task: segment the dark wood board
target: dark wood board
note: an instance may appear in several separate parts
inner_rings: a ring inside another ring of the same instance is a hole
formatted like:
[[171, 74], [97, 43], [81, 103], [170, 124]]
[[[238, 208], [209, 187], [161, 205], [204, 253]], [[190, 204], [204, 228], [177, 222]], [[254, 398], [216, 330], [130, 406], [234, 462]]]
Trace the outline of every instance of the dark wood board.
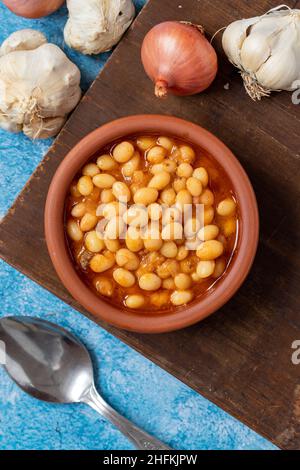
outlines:
[[[187, 20], [203, 25], [209, 35], [236, 19], [260, 14], [277, 5], [277, 1], [263, 0], [150, 0], [139, 16], [67, 123], [46, 156], [1, 224], [0, 251], [2, 258], [84, 314], [90, 316], [69, 295], [58, 280], [48, 257], [43, 233], [43, 213], [47, 189], [57, 166], [75, 143], [89, 132], [104, 123], [121, 116], [142, 113], [172, 114], [198, 123], [213, 132], [231, 148], [248, 172], [257, 194], [261, 219], [260, 245], [254, 266], [248, 279], [235, 297], [216, 314], [196, 326], [170, 334], [158, 335], [145, 335], [129, 333], [101, 324], [105, 328], [206, 397], [282, 448], [300, 449], [300, 366], [292, 365], [292, 342], [300, 338], [300, 307], [299, 284], [300, 252], [299, 248], [300, 182], [299, 151], [300, 107], [292, 104], [290, 93], [275, 94], [259, 103], [253, 103], [245, 93], [239, 75], [222, 54], [220, 34], [214, 42], [220, 57], [220, 72], [213, 86], [203, 94], [187, 98], [170, 97], [166, 102], [154, 99], [152, 83], [145, 77], [140, 61], [140, 45], [145, 33], [157, 22], [172, 19]], [[286, 1], [291, 7], [300, 6], [300, 2]]]

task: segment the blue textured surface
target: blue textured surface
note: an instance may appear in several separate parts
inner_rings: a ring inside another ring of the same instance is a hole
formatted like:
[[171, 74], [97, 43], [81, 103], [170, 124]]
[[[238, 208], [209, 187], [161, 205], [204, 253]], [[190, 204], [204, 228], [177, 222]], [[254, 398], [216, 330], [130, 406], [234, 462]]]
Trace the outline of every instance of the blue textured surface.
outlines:
[[[68, 328], [81, 338], [92, 352], [97, 375], [97, 384], [104, 396], [115, 408], [149, 432], [159, 437], [174, 448], [181, 449], [275, 449], [273, 445], [156, 366], [10, 267], [0, 261], [0, 294], [1, 316], [14, 315], [32, 315], [42, 317]], [[114, 427], [102, 419], [92, 410], [82, 405], [58, 406], [40, 402], [26, 395], [13, 384], [4, 371], [0, 368], [0, 449], [130, 449], [131, 445]], [[51, 141], [32, 142], [21, 134], [13, 135], [0, 131], [0, 216], [3, 216], [50, 145]], [[34, 21], [21, 19], [13, 15], [0, 2], [0, 42], [15, 30], [32, 27], [43, 31], [51, 41], [61, 46], [72, 60], [77, 63], [82, 72], [82, 87], [86, 89], [104, 64], [107, 54], [91, 58], [78, 54], [63, 45], [62, 30], [66, 17], [66, 8], [47, 18]], [[141, 7], [146, 0], [135, 0], [136, 6]]]

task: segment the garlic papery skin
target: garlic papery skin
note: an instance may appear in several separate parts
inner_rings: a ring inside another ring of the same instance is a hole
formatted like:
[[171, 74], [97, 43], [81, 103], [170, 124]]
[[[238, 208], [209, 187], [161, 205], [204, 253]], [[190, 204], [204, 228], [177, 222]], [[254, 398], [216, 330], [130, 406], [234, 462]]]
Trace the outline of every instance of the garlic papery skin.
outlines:
[[253, 100], [259, 100], [264, 96], [269, 96], [272, 91], [293, 91], [299, 88], [300, 72], [300, 10], [281, 5], [261, 16], [248, 19], [238, 20], [229, 25], [224, 32], [222, 41], [224, 51], [231, 62], [240, 70], [244, 83], [247, 92]]
[[[45, 38], [42, 34], [32, 30], [24, 30], [14, 33], [4, 42], [0, 50], [3, 55], [5, 51], [11, 51], [0, 57], [0, 127], [11, 132], [22, 132], [32, 139], [53, 137], [60, 131], [69, 113], [75, 108], [81, 98], [80, 79], [80, 72], [77, 66], [71, 62], [60, 48], [53, 44], [44, 43]], [[25, 49], [20, 51], [21, 43]]]
[[64, 30], [64, 37], [66, 42], [70, 47], [79, 51], [87, 55], [96, 54], [110, 50], [113, 46], [117, 44], [133, 20], [135, 12], [135, 8], [132, 0], [67, 0], [67, 7], [69, 11], [69, 17]]

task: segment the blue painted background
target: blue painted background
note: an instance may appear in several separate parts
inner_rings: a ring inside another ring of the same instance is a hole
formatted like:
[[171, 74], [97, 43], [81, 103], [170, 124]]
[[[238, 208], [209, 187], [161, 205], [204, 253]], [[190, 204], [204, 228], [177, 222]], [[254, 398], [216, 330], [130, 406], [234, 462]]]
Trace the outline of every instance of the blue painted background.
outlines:
[[[92, 352], [97, 373], [97, 384], [106, 399], [119, 411], [145, 429], [176, 449], [274, 449], [273, 445], [153, 364], [16, 271], [0, 261], [0, 296], [1, 316], [14, 315], [33, 315], [48, 319], [70, 329], [81, 338]], [[131, 445], [115, 428], [84, 405], [50, 405], [31, 398], [17, 388], [0, 367], [0, 449], [130, 449]], [[50, 145], [52, 140], [32, 142], [21, 134], [15, 135], [0, 131], [0, 217], [2, 217], [26, 182]], [[27, 20], [16, 17], [0, 3], [0, 42], [15, 30], [31, 27], [43, 31], [49, 40], [61, 46], [69, 57], [79, 66], [82, 72], [82, 87], [85, 91], [101, 69], [110, 54], [87, 58], [64, 46], [62, 30], [66, 20], [66, 9], [62, 8], [55, 15], [39, 20]], [[146, 0], [135, 0], [138, 10]]]

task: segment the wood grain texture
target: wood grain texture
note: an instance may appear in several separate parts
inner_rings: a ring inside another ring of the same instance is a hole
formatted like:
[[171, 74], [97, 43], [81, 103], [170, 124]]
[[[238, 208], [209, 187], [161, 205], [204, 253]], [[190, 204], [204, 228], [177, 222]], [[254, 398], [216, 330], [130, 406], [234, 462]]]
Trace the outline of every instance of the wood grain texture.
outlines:
[[[212, 401], [282, 448], [300, 449], [300, 367], [292, 364], [292, 342], [300, 337], [300, 299], [299, 292], [300, 270], [299, 230], [300, 200], [299, 132], [300, 126], [300, 106], [293, 106], [290, 93], [275, 94], [259, 103], [253, 103], [243, 89], [240, 76], [228, 62], [221, 51], [221, 34], [214, 41], [220, 60], [220, 71], [212, 87], [203, 94], [187, 98], [170, 97], [167, 101], [158, 101], [153, 94], [153, 85], [145, 76], [140, 61], [140, 46], [145, 33], [159, 21], [173, 19], [193, 21], [204, 26], [209, 37], [220, 28], [236, 19], [260, 14], [279, 3], [268, 0], [213, 0], [150, 0], [103, 70], [71, 117], [42, 162], [1, 224], [0, 251], [2, 258], [84, 314], [90, 316], [68, 294], [56, 277], [46, 250], [43, 228], [43, 213], [47, 189], [57, 167], [72, 146], [90, 131], [115, 118], [138, 113], [157, 113], [174, 115], [196, 122], [214, 133], [232, 149], [247, 171], [256, 191], [261, 217], [261, 233], [259, 250], [251, 274], [236, 296], [216, 314], [198, 325], [175, 333], [160, 335], [140, 335], [117, 330], [106, 325], [102, 326]], [[300, 2], [287, 1], [291, 7], [299, 6]]]

